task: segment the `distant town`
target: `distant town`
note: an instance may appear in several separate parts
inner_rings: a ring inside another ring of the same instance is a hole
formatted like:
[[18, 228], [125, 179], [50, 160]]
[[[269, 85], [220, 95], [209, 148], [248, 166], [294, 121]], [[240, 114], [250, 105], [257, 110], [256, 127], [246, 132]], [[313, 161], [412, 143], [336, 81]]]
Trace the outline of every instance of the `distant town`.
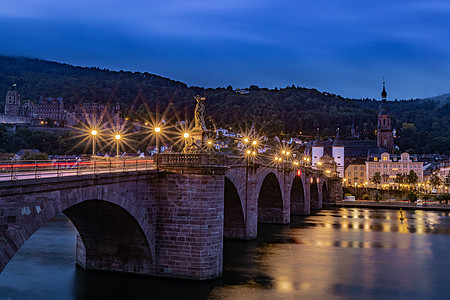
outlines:
[[[257, 139], [258, 143], [257, 154], [270, 156], [275, 144], [287, 145], [292, 151], [292, 160], [308, 163], [315, 169], [323, 170], [328, 176], [337, 176], [342, 178], [344, 187], [364, 188], [375, 187], [385, 189], [407, 190], [411, 188], [436, 193], [447, 193], [450, 185], [450, 161], [447, 156], [434, 154], [411, 155], [402, 151], [395, 145], [393, 129], [387, 99], [387, 93], [383, 82], [378, 118], [376, 140], [342, 140], [337, 129], [335, 138], [321, 139], [319, 127], [316, 137], [290, 137], [276, 136], [270, 139], [255, 128], [255, 124], [243, 132], [227, 128], [216, 128], [210, 131], [212, 139], [211, 149], [229, 154], [237, 154], [245, 148], [244, 138]], [[0, 122], [9, 126], [9, 130], [17, 130], [17, 128], [28, 128], [35, 131], [51, 129], [55, 132], [79, 131], [83, 124], [89, 127], [93, 120], [109, 120], [116, 124], [125, 124], [128, 120], [121, 117], [121, 110], [119, 104], [81, 103], [69, 108], [65, 107], [63, 98], [53, 97], [40, 97], [36, 103], [28, 101], [23, 104], [16, 86], [6, 93], [4, 113], [0, 117]], [[168, 139], [158, 143], [150, 143], [135, 153], [119, 152], [123, 156], [151, 156], [159, 152], [171, 152], [176, 143]], [[147, 123], [136, 121], [130, 121], [131, 132], [137, 133], [149, 128]], [[20, 149], [11, 159], [20, 160], [25, 152], [39, 152], [39, 149]], [[57, 157], [74, 157], [82, 153], [69, 154], [53, 156]], [[110, 156], [99, 148], [97, 156]], [[358, 134], [352, 127], [352, 136], [357, 138]], [[247, 91], [237, 89], [236, 93], [244, 93]], [[182, 124], [189, 121], [178, 122]]]

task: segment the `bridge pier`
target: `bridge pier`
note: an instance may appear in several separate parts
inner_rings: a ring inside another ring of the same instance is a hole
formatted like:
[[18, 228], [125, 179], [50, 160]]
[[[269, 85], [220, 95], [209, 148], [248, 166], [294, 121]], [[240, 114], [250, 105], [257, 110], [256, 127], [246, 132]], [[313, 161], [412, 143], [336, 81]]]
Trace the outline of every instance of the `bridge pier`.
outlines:
[[204, 280], [217, 277], [222, 274], [223, 252], [223, 222], [224, 208], [223, 204], [224, 190], [224, 171], [218, 172], [214, 175], [205, 169], [196, 174], [183, 172], [183, 174], [166, 174], [160, 180], [157, 197], [158, 207], [158, 215], [156, 225], [156, 271], [158, 275]]

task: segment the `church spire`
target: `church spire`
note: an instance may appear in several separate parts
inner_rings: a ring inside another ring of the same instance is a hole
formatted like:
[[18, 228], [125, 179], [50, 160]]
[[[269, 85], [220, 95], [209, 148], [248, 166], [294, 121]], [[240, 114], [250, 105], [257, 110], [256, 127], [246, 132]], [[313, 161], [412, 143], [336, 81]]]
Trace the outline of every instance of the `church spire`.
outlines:
[[322, 146], [322, 140], [321, 142], [319, 131], [319, 126], [317, 129], [317, 133], [316, 140], [313, 142], [313, 146]]
[[335, 139], [332, 146], [335, 147], [342, 147], [344, 146], [343, 142], [340, 138], [340, 136], [339, 131], [340, 133], [339, 126], [336, 131], [336, 134]]
[[381, 94], [382, 100], [379, 109], [378, 119], [377, 134], [377, 148], [383, 148], [389, 153], [393, 154], [394, 141], [391, 120], [391, 116], [389, 112], [389, 107], [387, 103], [387, 93], [385, 87], [385, 82], [383, 77], [383, 89]]
[[383, 89], [381, 93], [382, 101], [386, 101], [387, 97], [387, 93], [385, 89], [385, 81], [383, 76]]

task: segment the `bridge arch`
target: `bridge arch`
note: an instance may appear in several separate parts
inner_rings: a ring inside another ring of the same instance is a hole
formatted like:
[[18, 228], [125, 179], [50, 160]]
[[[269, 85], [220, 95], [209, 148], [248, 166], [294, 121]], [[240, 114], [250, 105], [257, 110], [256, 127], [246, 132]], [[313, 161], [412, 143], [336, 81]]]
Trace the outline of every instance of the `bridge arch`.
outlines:
[[[137, 192], [120, 186], [115, 190], [108, 189], [107, 186], [98, 186], [95, 190], [90, 187], [78, 189], [55, 191], [43, 194], [38, 201], [29, 204], [16, 213], [16, 217], [10, 217], [9, 223], [22, 224], [18, 226], [13, 226], [3, 231], [5, 243], [0, 244], [0, 273], [25, 242], [40, 228], [59, 213], [64, 212], [72, 222], [78, 231], [77, 248], [77, 263], [87, 269], [115, 271], [148, 274], [154, 269], [155, 233], [155, 227], [151, 225], [151, 217], [134, 203], [130, 194]], [[124, 239], [128, 244], [124, 245]], [[122, 241], [119, 246], [118, 241]]]
[[305, 212], [305, 207], [306, 201], [304, 185], [302, 178], [302, 177], [298, 176], [294, 176], [292, 183], [290, 194], [290, 205], [291, 209], [290, 210], [291, 214], [304, 214]]
[[245, 238], [245, 226], [244, 211], [240, 197], [238, 191], [233, 183], [229, 178], [225, 177], [224, 200], [224, 237], [229, 238]]
[[321, 192], [322, 190], [322, 195], [321, 200], [322, 198], [321, 202], [323, 203], [328, 201], [329, 199], [328, 185], [326, 181], [324, 180], [323, 179], [322, 187]]
[[129, 273], [146, 273], [152, 268], [153, 260], [150, 247], [144, 231], [135, 218], [126, 210], [120, 206], [104, 200], [88, 200], [79, 203], [68, 208], [63, 211], [72, 222], [78, 231], [77, 246], [77, 264], [86, 269], [126, 272]]
[[320, 203], [321, 203], [319, 195], [319, 189], [318, 180], [320, 183], [320, 178], [311, 177], [310, 194], [310, 208], [313, 209], [320, 209], [321, 207]]
[[283, 207], [284, 209], [282, 192], [281, 190], [279, 181], [277, 177], [273, 172], [269, 172], [264, 178], [264, 179], [259, 190], [258, 199], [258, 222], [267, 223], [283, 223]]

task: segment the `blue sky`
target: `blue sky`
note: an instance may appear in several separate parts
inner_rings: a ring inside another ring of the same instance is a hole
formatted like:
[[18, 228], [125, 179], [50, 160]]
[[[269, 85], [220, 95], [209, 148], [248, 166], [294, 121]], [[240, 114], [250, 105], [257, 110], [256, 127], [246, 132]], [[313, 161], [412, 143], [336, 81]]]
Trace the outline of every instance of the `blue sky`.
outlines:
[[145, 71], [184, 82], [191, 86], [215, 87], [220, 86], [247, 87], [253, 84], [263, 87], [283, 87], [294, 84], [355, 98], [380, 98], [382, 76], [386, 79], [389, 99], [406, 99], [433, 96], [450, 92], [450, 2], [439, 0], [396, 0], [352, 0], [278, 1], [258, 0], [197, 1], [167, 0], [163, 1], [71, 0], [16, 0], [0, 2], [0, 54], [28, 56], [84, 66], [95, 66], [117, 70]]

